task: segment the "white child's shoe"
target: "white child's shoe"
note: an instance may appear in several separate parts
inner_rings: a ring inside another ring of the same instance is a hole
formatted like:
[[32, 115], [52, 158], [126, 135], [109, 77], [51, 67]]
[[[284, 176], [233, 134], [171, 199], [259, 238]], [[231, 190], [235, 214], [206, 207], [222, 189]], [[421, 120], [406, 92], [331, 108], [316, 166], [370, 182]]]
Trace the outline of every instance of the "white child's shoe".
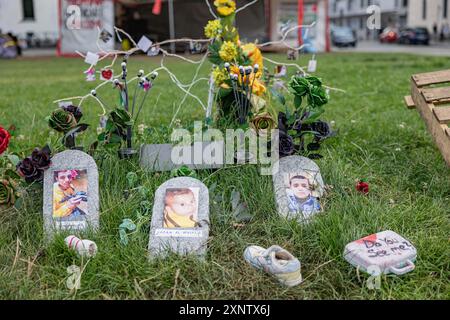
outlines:
[[280, 247], [275, 245], [267, 249], [257, 246], [250, 246], [245, 249], [244, 254], [244, 259], [256, 269], [263, 270], [278, 279], [278, 281], [284, 285], [291, 287], [298, 285], [302, 282], [301, 269], [301, 265], [298, 259], [294, 257], [291, 253]]

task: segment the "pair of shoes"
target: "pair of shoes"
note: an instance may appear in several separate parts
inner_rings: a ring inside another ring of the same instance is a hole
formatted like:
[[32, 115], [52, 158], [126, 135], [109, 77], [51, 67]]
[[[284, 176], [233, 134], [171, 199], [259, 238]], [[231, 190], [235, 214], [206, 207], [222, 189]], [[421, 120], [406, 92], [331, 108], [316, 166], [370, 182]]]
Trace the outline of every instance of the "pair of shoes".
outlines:
[[250, 246], [245, 249], [244, 254], [244, 259], [254, 267], [259, 270], [263, 270], [267, 273], [273, 275], [282, 284], [291, 287], [298, 285], [302, 282], [301, 267], [300, 261], [287, 251], [279, 246], [275, 245], [267, 249], [257, 246]]

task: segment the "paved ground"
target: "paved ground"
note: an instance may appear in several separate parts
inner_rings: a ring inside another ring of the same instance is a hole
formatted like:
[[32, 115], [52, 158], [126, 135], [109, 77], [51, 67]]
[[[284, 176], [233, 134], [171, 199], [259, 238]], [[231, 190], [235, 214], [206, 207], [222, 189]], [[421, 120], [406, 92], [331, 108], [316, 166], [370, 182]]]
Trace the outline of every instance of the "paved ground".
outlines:
[[363, 41], [359, 42], [356, 48], [339, 48], [333, 47], [333, 52], [381, 52], [389, 52], [410, 53], [427, 55], [446, 56], [450, 56], [450, 42], [442, 43], [432, 43], [428, 46], [420, 45], [411, 45], [389, 44], [382, 44], [378, 42], [372, 41]]
[[[333, 47], [333, 52], [375, 52], [373, 53], [382, 52], [388, 52], [411, 53], [427, 55], [444, 56], [450, 56], [450, 42], [442, 43], [433, 43], [429, 46], [417, 45], [384, 44], [375, 41], [360, 41], [356, 48], [339, 48]], [[49, 49], [36, 49], [24, 50], [23, 57], [47, 57], [56, 55], [56, 50], [54, 47]]]

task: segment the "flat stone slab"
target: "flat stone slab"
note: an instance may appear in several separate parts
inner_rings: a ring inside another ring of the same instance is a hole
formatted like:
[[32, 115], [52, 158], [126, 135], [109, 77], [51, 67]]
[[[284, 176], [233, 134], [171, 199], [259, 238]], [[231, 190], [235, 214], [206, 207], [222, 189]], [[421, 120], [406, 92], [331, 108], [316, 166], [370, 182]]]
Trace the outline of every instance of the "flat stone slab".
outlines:
[[224, 156], [225, 154], [223, 141], [217, 141], [215, 142], [196, 142], [190, 146], [184, 146], [185, 150], [181, 151], [181, 146], [174, 146], [170, 144], [142, 145], [140, 152], [140, 164], [143, 169], [153, 172], [170, 171], [181, 167], [186, 166], [192, 169], [216, 169], [224, 166]]
[[308, 158], [299, 156], [290, 156], [279, 159], [278, 165], [274, 165], [274, 171], [272, 176], [277, 209], [279, 214], [288, 219], [294, 219], [302, 223], [307, 223], [318, 213], [322, 211], [322, 207], [320, 200], [324, 193], [324, 183], [318, 165], [313, 161]]
[[99, 211], [98, 170], [94, 159], [86, 153], [75, 150], [69, 150], [56, 154], [52, 159], [51, 165], [44, 175], [44, 188], [43, 205], [44, 227], [46, 235], [51, 238], [55, 232], [69, 230], [73, 232], [77, 231], [81, 232], [91, 228], [96, 230], [99, 225]]
[[150, 258], [163, 257], [172, 252], [181, 255], [193, 254], [202, 257], [206, 256], [207, 242], [209, 235], [209, 192], [207, 187], [200, 181], [196, 179], [188, 177], [179, 177], [167, 181], [158, 188], [155, 194], [148, 249]]
[[415, 268], [414, 262], [417, 257], [417, 250], [409, 241], [391, 230], [385, 231], [370, 235], [350, 243], [345, 247], [344, 254], [344, 258], [351, 264], [360, 269], [373, 275], [386, 274], [392, 273], [397, 275], [401, 275], [411, 271]]

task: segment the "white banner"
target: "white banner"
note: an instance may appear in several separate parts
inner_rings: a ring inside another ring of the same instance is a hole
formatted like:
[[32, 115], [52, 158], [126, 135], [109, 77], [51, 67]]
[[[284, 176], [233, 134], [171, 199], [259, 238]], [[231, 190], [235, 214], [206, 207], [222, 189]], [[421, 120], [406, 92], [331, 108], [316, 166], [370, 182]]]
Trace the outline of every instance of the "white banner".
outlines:
[[[74, 54], [77, 50], [85, 53], [89, 51], [96, 52], [100, 51], [97, 44], [106, 51], [114, 49], [114, 22], [115, 18], [114, 9], [114, 0], [59, 0], [60, 30], [60, 54]], [[107, 31], [102, 33], [102, 40], [99, 39], [99, 30]]]

